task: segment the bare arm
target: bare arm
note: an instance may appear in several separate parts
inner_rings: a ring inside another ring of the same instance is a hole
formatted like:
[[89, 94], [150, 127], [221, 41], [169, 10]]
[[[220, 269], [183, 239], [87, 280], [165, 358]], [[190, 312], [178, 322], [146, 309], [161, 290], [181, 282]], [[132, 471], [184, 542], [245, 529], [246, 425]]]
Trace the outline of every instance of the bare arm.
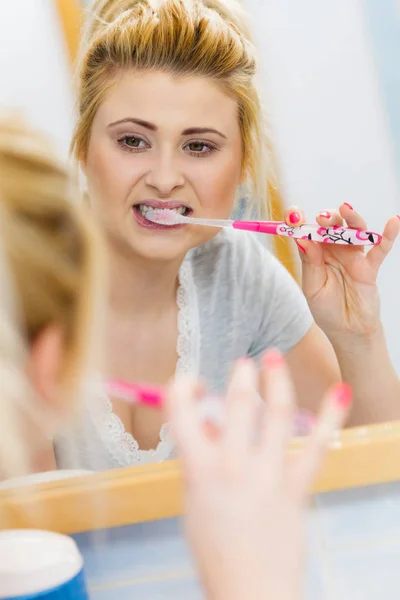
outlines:
[[298, 402], [300, 408], [308, 410], [314, 413], [318, 413], [320, 407], [321, 399], [327, 390], [333, 385], [341, 380], [339, 365], [332, 346], [317, 325], [313, 325], [310, 330], [295, 347], [288, 352], [286, 357], [297, 394]]
[[342, 374], [344, 380], [351, 382], [356, 400], [349, 421], [350, 426], [364, 425], [400, 419], [400, 382], [391, 361], [382, 327], [381, 326], [373, 337], [362, 340], [358, 339], [354, 340], [350, 335], [347, 340], [342, 338], [336, 342], [332, 340], [339, 362]]

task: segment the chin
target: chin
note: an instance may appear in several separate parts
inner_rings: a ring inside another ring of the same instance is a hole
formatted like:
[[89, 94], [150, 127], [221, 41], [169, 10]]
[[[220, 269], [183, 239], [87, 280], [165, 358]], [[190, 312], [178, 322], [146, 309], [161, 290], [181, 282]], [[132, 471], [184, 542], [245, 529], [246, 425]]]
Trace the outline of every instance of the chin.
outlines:
[[136, 257], [140, 260], [145, 260], [157, 262], [167, 262], [183, 260], [188, 251], [209, 241], [219, 233], [219, 229], [208, 228], [195, 226], [181, 226], [173, 231], [167, 228], [163, 230], [139, 227], [136, 223], [130, 223], [127, 229], [124, 227], [125, 231], [121, 232], [121, 228], [114, 227], [112, 232], [109, 228], [107, 232], [112, 246], [126, 255], [130, 255], [133, 261]]
[[189, 236], [176, 237], [175, 239], [167, 238], [167, 236], [154, 236], [152, 239], [140, 240], [138, 235], [134, 242], [131, 241], [130, 246], [132, 255], [145, 260], [157, 262], [170, 262], [183, 260], [188, 251], [197, 244], [190, 239]]

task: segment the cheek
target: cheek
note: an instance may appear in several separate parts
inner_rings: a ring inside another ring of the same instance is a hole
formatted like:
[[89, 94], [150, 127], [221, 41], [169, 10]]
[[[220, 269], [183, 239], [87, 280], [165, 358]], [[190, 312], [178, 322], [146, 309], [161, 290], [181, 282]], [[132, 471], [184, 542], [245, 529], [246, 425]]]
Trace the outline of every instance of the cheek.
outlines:
[[240, 160], [231, 159], [233, 160], [225, 160], [219, 164], [210, 162], [206, 169], [201, 169], [201, 175], [198, 180], [199, 184], [197, 189], [201, 190], [199, 194], [199, 199], [202, 206], [207, 212], [224, 215], [228, 216], [233, 207], [236, 197], [237, 190], [240, 182], [241, 167]]
[[112, 209], [120, 204], [116, 200], [125, 198], [130, 188], [130, 183], [132, 179], [132, 172], [129, 168], [128, 162], [129, 156], [120, 156], [121, 153], [117, 151], [106, 143], [96, 145], [93, 143], [89, 148], [86, 170], [88, 189], [92, 204], [97, 207], [108, 208]]

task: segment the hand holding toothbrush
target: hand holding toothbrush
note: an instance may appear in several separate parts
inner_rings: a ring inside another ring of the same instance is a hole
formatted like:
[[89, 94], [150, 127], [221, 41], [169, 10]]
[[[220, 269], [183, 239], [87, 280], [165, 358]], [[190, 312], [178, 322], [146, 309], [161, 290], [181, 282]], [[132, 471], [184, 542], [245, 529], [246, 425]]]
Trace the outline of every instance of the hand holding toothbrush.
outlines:
[[[361, 246], [348, 247], [320, 244], [304, 240], [296, 240], [302, 263], [302, 287], [315, 321], [328, 337], [337, 355], [343, 379], [352, 384], [355, 400], [352, 415], [354, 422], [366, 424], [400, 418], [400, 387], [396, 373], [391, 363], [380, 317], [380, 302], [377, 284], [377, 277], [381, 266], [391, 250], [400, 230], [400, 217], [393, 217], [386, 223], [381, 243], [365, 253]], [[345, 221], [349, 227], [366, 229], [366, 222], [348, 203], [340, 205], [339, 211], [325, 210], [316, 217], [320, 227], [342, 226]], [[292, 206], [286, 212], [286, 221], [297, 226], [305, 220], [302, 210]]]
[[[307, 240], [296, 240], [302, 262], [302, 287], [316, 322], [331, 340], [339, 341], [342, 336], [346, 337], [350, 334], [362, 338], [372, 337], [380, 327], [379, 304], [379, 295], [376, 283], [380, 267], [391, 249], [400, 231], [400, 221], [398, 217], [393, 217], [387, 222], [381, 242], [365, 254], [363, 246], [343, 246], [332, 244], [317, 244]], [[320, 212], [316, 219], [321, 228], [340, 227], [346, 222], [347, 226], [357, 229], [368, 229], [364, 219], [349, 204], [343, 203], [338, 211], [327, 210]], [[285, 221], [297, 227], [305, 221], [303, 211], [295, 206], [286, 210]]]

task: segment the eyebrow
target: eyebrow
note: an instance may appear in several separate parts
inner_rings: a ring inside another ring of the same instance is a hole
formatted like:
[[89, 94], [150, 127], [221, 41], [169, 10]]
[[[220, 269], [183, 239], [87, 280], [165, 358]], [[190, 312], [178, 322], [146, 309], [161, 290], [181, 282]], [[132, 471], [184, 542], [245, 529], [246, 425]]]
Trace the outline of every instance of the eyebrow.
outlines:
[[226, 136], [217, 130], [212, 128], [187, 128], [189, 129], [185, 129], [182, 133], [182, 135], [192, 135], [201, 134], [212, 133], [216, 134], [225, 139], [226, 139]]
[[141, 126], [150, 130], [155, 131], [158, 129], [155, 125], [143, 120], [134, 118], [125, 118], [120, 120], [113, 122], [108, 125], [108, 128], [110, 128], [120, 124], [129, 123], [133, 123]]
[[[153, 124], [149, 122], [140, 119], [128, 117], [111, 123], [108, 126], [108, 128], [114, 127], [114, 126], [126, 123], [133, 123], [152, 131], [157, 131], [157, 127]], [[182, 135], [197, 135], [209, 133], [213, 133], [218, 135], [226, 140], [226, 136], [219, 131], [215, 129], [206, 127], [207, 128], [192, 127], [194, 128], [188, 128], [183, 131]]]

